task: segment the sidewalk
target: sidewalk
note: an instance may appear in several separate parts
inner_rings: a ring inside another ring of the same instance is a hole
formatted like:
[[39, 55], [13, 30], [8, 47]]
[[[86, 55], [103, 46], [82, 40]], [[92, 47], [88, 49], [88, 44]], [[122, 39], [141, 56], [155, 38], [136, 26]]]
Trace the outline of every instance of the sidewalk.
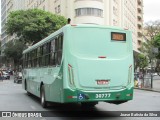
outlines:
[[142, 87], [142, 89], [140, 85], [140, 87], [135, 87], [135, 89], [138, 89], [150, 91], [159, 92], [160, 94], [160, 80], [153, 80], [153, 88], [147, 87]]

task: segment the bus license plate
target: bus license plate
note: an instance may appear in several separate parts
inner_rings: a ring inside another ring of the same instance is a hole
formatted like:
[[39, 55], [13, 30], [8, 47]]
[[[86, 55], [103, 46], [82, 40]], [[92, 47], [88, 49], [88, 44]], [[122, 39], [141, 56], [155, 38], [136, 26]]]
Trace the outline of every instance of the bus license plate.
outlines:
[[95, 98], [98, 99], [110, 98], [111, 97], [111, 93], [105, 93], [103, 94], [95, 94]]

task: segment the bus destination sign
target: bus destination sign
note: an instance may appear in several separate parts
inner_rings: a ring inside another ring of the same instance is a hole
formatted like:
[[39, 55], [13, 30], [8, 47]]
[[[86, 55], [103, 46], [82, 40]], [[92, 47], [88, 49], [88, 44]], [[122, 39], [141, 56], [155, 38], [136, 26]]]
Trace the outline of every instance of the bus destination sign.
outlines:
[[111, 39], [117, 41], [126, 41], [126, 34], [124, 33], [112, 32], [111, 35]]

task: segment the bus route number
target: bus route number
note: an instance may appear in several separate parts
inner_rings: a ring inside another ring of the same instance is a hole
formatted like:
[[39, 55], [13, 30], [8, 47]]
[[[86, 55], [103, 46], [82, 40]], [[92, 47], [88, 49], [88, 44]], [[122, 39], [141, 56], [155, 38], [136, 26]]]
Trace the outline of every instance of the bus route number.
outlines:
[[112, 95], [110, 93], [107, 93], [103, 94], [94, 94], [97, 96], [94, 96], [98, 99], [108, 98]]

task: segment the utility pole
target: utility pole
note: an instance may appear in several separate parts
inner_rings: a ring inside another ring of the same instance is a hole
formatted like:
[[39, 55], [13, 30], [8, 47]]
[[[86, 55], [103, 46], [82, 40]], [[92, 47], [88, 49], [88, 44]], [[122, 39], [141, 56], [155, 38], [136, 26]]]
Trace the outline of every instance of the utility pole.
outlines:
[[151, 73], [150, 71], [151, 79], [151, 88], [153, 88], [153, 70], [152, 59], [151, 60]]

